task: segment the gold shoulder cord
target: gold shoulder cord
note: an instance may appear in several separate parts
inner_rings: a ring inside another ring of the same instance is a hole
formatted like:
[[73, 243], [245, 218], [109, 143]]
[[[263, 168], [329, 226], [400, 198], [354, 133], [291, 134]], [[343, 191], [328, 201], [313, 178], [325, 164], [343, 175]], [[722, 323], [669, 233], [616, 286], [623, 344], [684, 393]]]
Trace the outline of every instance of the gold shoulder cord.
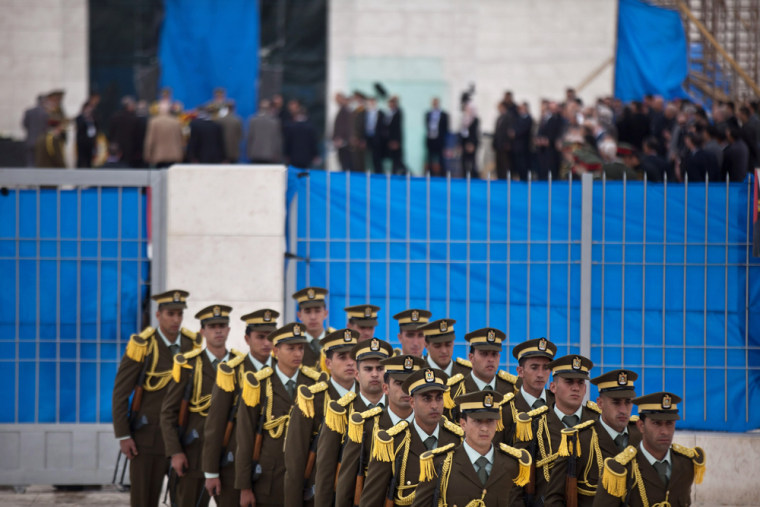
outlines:
[[[406, 485], [406, 473], [407, 463], [411, 440], [411, 430], [407, 428], [404, 438], [398, 448], [398, 452], [403, 452], [403, 457], [400, 471], [393, 471], [399, 474], [399, 478], [397, 481], [396, 505], [407, 506], [412, 504], [414, 500], [414, 489], [416, 488], [417, 484]], [[405, 496], [401, 492], [408, 489], [412, 489], [411, 493]], [[394, 467], [395, 465], [395, 455], [394, 457]]]
[[270, 437], [274, 439], [279, 439], [287, 427], [289, 421], [290, 415], [286, 414], [277, 418], [273, 418], [272, 410], [273, 408], [273, 392], [271, 376], [266, 378], [266, 395], [267, 399], [266, 414], [266, 421], [263, 426], [263, 429], [269, 432]]
[[[589, 448], [590, 455], [584, 472], [583, 479], [578, 481], [578, 492], [587, 496], [595, 496], [597, 489], [597, 484], [591, 484], [588, 479], [590, 471], [595, 460], [598, 470], [598, 477], [601, 481], [604, 465], [604, 461], [599, 444], [598, 437], [595, 428], [591, 427], [592, 435]], [[583, 484], [584, 488], [579, 487]]]
[[202, 416], [207, 416], [209, 407], [211, 403], [211, 394], [202, 395], [202, 386], [203, 374], [202, 369], [203, 367], [201, 355], [196, 356], [196, 361], [194, 369], [193, 388], [193, 394], [191, 399], [189, 408], [190, 412], [198, 413]]
[[[536, 467], [541, 467], [546, 481], [548, 483], [550, 479], [550, 475], [549, 466], [556, 456], [552, 451], [551, 443], [551, 439], [548, 427], [548, 423], [546, 413], [543, 413], [539, 421], [536, 438], [538, 439], [540, 454], [542, 459], [536, 463]], [[546, 434], [549, 449], [547, 454], [546, 446], [544, 444], [544, 439], [542, 438], [542, 434]]]
[[[650, 507], [640, 470], [636, 461], [637, 460], [632, 461], [633, 472], [635, 479], [636, 484], [638, 488], [642, 503], [643, 507]], [[671, 503], [669, 501], [669, 489], [666, 493], [666, 498], [663, 502], [659, 502], [650, 506], [653, 507], [671, 507]]]
[[152, 392], [161, 390], [168, 384], [171, 379], [172, 373], [172, 369], [161, 372], [156, 371], [158, 360], [158, 346], [155, 338], [151, 338], [148, 353], [152, 358], [150, 367], [146, 373], [146, 375], [143, 387], [145, 391]]
[[452, 466], [453, 458], [453, 453], [449, 453], [444, 460], [442, 467], [441, 474], [441, 480], [440, 493], [441, 491], [438, 507], [447, 507], [448, 505], [447, 499], [448, 485]]

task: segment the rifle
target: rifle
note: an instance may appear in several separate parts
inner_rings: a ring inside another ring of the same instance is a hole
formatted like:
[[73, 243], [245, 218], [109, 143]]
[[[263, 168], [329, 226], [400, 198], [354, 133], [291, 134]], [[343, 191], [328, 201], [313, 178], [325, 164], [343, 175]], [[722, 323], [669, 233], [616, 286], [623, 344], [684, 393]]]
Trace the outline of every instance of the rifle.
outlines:
[[366, 459], [364, 442], [364, 438], [362, 438], [362, 441], [359, 445], [361, 446], [359, 455], [358, 468], [355, 484], [354, 497], [353, 501], [354, 507], [358, 507], [360, 502], [360, 498], [363, 490], [365, 477], [365, 465], [364, 463]]
[[[186, 383], [180, 405], [178, 417], [178, 433], [180, 442], [183, 449], [197, 439], [199, 435], [196, 429], [192, 430], [189, 435], [186, 433], [189, 414], [189, 407], [192, 394], [193, 385], [192, 380], [195, 368], [191, 368], [190, 378]], [[167, 472], [167, 491], [170, 497], [171, 507], [176, 507], [177, 503], [177, 496], [176, 492], [178, 477], [173, 469], [170, 460]]]
[[403, 456], [403, 452], [399, 451], [396, 455], [394, 463], [394, 468], [392, 476], [387, 495], [384, 503], [384, 507], [394, 507], [395, 503], [394, 499], [396, 487], [398, 483], [398, 476], [402, 462]]
[[308, 483], [313, 470], [316, 459], [317, 445], [322, 429], [321, 425], [319, 432], [313, 436], [310, 444], [308, 456], [304, 472], [304, 482], [303, 497], [304, 501], [309, 501], [315, 496], [315, 488], [313, 484], [310, 488]]
[[229, 413], [222, 444], [222, 454], [220, 464], [221, 469], [234, 461], [234, 454], [230, 451], [226, 451], [233, 432], [235, 422], [235, 418], [237, 413], [241, 398], [241, 394], [238, 392], [238, 398], [231, 408]]
[[577, 474], [577, 464], [578, 460], [577, 455], [578, 435], [576, 431], [567, 435], [569, 455], [567, 458], [567, 474], [565, 484], [565, 498], [567, 507], [578, 507]]
[[259, 462], [263, 441], [264, 431], [263, 427], [266, 421], [266, 408], [267, 399], [263, 398], [259, 406], [261, 409], [254, 445], [252, 459], [252, 474], [251, 479], [252, 483], [256, 482], [262, 473], [262, 469]]
[[532, 459], [531, 461], [529, 481], [524, 488], [526, 505], [530, 506], [534, 505], [536, 489], [536, 456], [538, 449], [537, 440], [539, 437], [537, 433], [538, 425], [538, 418], [533, 418], [531, 422], [533, 438], [530, 443], [528, 449]]

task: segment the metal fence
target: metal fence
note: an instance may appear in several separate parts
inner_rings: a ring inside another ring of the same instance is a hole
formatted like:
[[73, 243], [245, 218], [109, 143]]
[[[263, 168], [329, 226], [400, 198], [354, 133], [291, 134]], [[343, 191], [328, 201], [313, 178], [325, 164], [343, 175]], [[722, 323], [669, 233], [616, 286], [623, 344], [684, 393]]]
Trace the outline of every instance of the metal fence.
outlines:
[[329, 288], [329, 320], [332, 326], [344, 326], [343, 306], [372, 302], [382, 307], [376, 335], [397, 344], [394, 313], [412, 307], [431, 309], [434, 318], [457, 319], [455, 353], [466, 358], [465, 332], [489, 325], [505, 330], [509, 340], [502, 355], [503, 367], [514, 371], [511, 347], [528, 338], [546, 336], [559, 345], [558, 354], [582, 352], [595, 362], [595, 374], [624, 366], [640, 372], [639, 392], [669, 390], [684, 395], [682, 428], [742, 431], [760, 426], [760, 415], [753, 387], [760, 378], [760, 262], [751, 256], [751, 182], [678, 184], [596, 180], [586, 175], [582, 180], [543, 182], [480, 181], [295, 171], [291, 175], [290, 246], [291, 260], [286, 279], [288, 290], [312, 284]]

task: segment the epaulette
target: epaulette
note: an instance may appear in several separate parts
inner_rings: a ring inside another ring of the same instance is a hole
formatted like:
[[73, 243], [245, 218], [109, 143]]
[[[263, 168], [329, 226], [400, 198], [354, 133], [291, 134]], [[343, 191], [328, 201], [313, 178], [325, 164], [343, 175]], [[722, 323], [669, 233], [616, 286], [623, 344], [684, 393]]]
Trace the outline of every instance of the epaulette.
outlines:
[[[226, 392], [232, 392], [235, 388], [235, 368], [241, 364], [245, 359], [246, 356], [239, 353], [235, 357], [220, 364], [217, 369], [216, 382], [219, 387]], [[233, 354], [235, 351], [231, 351]]]
[[346, 432], [347, 426], [347, 411], [346, 406], [352, 402], [356, 397], [356, 392], [350, 391], [337, 400], [329, 402], [325, 415], [324, 424], [333, 431], [342, 435]]
[[403, 420], [387, 430], [381, 430], [377, 432], [374, 445], [372, 451], [372, 458], [384, 462], [391, 462], [394, 454], [393, 441], [395, 436], [408, 428], [409, 423]]
[[637, 415], [632, 415], [629, 420], [629, 424], [634, 423], [635, 423], [639, 420], [639, 416]]
[[448, 430], [461, 438], [464, 436], [464, 431], [461, 426], [454, 423], [443, 417], [442, 419], [444, 424], [444, 428]]
[[527, 484], [530, 479], [530, 471], [532, 463], [532, 458], [530, 453], [525, 449], [519, 449], [500, 442], [498, 447], [501, 452], [517, 460], [519, 464], [519, 471], [517, 476], [513, 479], [513, 483], [518, 486], [521, 487]]
[[319, 382], [310, 386], [302, 384], [297, 388], [296, 404], [306, 418], [313, 418], [315, 414], [314, 411], [314, 395], [319, 392], [327, 391], [328, 385], [326, 382]]
[[354, 401], [354, 400], [357, 396], [356, 392], [352, 391], [347, 392], [347, 393], [337, 400], [336, 399], [337, 403], [343, 407], [345, 407], [349, 404]]
[[328, 326], [326, 332], [328, 334], [336, 331], [337, 329], [334, 328], [330, 326]]
[[274, 371], [272, 367], [268, 366], [256, 372], [255, 371], [256, 380], [261, 381], [267, 378], [272, 375]]
[[154, 335], [156, 332], [155, 328], [151, 327], [152, 326], [148, 326], [142, 330], [138, 335], [142, 338], [147, 339]]
[[379, 415], [384, 410], [380, 407], [376, 407], [360, 412], [353, 412], [350, 417], [348, 429], [348, 438], [355, 443], [361, 443], [364, 429], [364, 422], [365, 420]]
[[472, 363], [468, 360], [461, 358], [456, 358], [455, 360], [459, 365], [472, 369]]
[[515, 419], [515, 435], [518, 441], [527, 442], [533, 440], [532, 423], [532, 419], [529, 413], [519, 412]]
[[593, 420], [588, 420], [578, 424], [573, 427], [575, 429], [580, 431], [592, 427], [595, 423], [596, 421], [592, 419]]
[[603, 413], [602, 412], [598, 405], [595, 402], [591, 401], [587, 401], [586, 405], [586, 409], [587, 408], [599, 414]]
[[247, 354], [242, 353], [234, 349], [230, 349], [230, 354], [231, 358], [224, 362], [233, 369], [240, 365], [244, 361], [247, 356]]
[[433, 460], [434, 456], [445, 454], [454, 451], [455, 444], [451, 443], [444, 446], [435, 448], [424, 452], [420, 457], [420, 470], [419, 481], [420, 483], [432, 480], [436, 476]]
[[535, 418], [535, 417], [543, 414], [549, 410], [549, 409], [548, 405], [544, 405], [540, 407], [539, 407], [528, 412], [527, 415], [531, 417], [531, 418]]
[[516, 384], [518, 381], [519, 377], [516, 376], [502, 370], [500, 370], [497, 375], [503, 380], [512, 384]]
[[511, 392], [504, 395], [500, 403], [499, 402], [499, 407], [500, 407], [510, 402], [514, 399], [515, 396], [513, 392]]
[[497, 420], [497, 431], [503, 431], [504, 429], [502, 411], [503, 413], [503, 405], [508, 404], [514, 399], [514, 392], [511, 392], [504, 395], [501, 401], [498, 405], [499, 411], [499, 416]]
[[609, 494], [618, 498], [622, 498], [626, 492], [626, 480], [627, 472], [626, 465], [636, 456], [637, 452], [636, 447], [630, 445], [614, 457], [609, 457], [604, 460], [604, 468], [601, 479], [602, 485]]
[[260, 398], [260, 386], [259, 379], [256, 373], [249, 371], [244, 374], [242, 386], [242, 398], [245, 404], [251, 407], [255, 407], [259, 404]]
[[300, 371], [305, 375], [315, 381], [319, 381], [321, 373], [318, 371], [314, 369], [304, 365], [300, 366]]
[[143, 336], [147, 330], [153, 331], [154, 328], [148, 327], [139, 334], [132, 334], [127, 345], [126, 354], [133, 361], [141, 363], [144, 361], [146, 355], [151, 333], [146, 336]]
[[186, 328], [182, 327], [180, 331], [181, 335], [191, 340], [193, 344], [194, 349], [202, 349], [203, 337], [200, 333], [190, 330]]
[[204, 349], [195, 349], [184, 353], [176, 354], [174, 357], [174, 361], [172, 371], [172, 377], [175, 382], [179, 383], [181, 379], [181, 372], [182, 368], [191, 368], [188, 363], [188, 360], [193, 358], [199, 355]]
[[[445, 391], [443, 397], [444, 404], [444, 408], [449, 409], [453, 409], [456, 405], [451, 395], [451, 388], [450, 390]], [[464, 379], [464, 375], [461, 372], [448, 378], [447, 382], [447, 386], [451, 387], [462, 381]]]
[[700, 447], [690, 448], [674, 443], [670, 446], [673, 451], [686, 457], [693, 461], [694, 473], [694, 484], [701, 484], [704, 476], [705, 468], [705, 451]]

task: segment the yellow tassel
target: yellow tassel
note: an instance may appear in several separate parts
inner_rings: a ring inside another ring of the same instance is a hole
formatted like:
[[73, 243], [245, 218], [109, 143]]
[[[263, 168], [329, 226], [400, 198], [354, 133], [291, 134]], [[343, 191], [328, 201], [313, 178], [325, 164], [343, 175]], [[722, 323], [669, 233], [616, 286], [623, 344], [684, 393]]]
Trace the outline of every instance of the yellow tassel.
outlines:
[[217, 372], [216, 383], [223, 391], [228, 392], [233, 392], [235, 388], [235, 382], [234, 371], [230, 365], [225, 363], [221, 363], [218, 367]]
[[530, 478], [530, 471], [532, 463], [532, 458], [530, 454], [527, 450], [522, 450], [522, 455], [519, 461], [519, 471], [517, 476], [513, 480], [514, 484], [520, 487], [525, 486], [529, 482]]
[[260, 398], [260, 384], [258, 379], [253, 372], [247, 372], [244, 378], [242, 393], [242, 398], [246, 406], [255, 407], [259, 404]]
[[323, 349], [321, 350], [320, 351], [320, 358], [319, 362], [320, 370], [323, 372], [329, 372], [329, 369], [327, 368], [326, 361], [326, 355]]
[[345, 434], [347, 424], [346, 415], [346, 409], [337, 402], [332, 402], [328, 405], [325, 417], [325, 424], [333, 431], [339, 434]]
[[175, 382], [179, 383], [181, 379], [181, 371], [183, 366], [188, 360], [181, 354], [177, 354], [174, 359], [174, 362], [172, 370], [172, 377]]
[[456, 405], [451, 396], [450, 389], [446, 391], [443, 393], [444, 408], [449, 409], [453, 409]]
[[[605, 465], [602, 477], [602, 485], [607, 492], [615, 497], [622, 498], [626, 492], [626, 480], [627, 472], [625, 468], [612, 458], [605, 458]], [[622, 471], [614, 471], [613, 468], [621, 467]]]
[[520, 412], [516, 419], [516, 436], [517, 440], [524, 442], [528, 442], [533, 439], [532, 428], [532, 421], [530, 417], [525, 412]]
[[699, 447], [695, 447], [694, 450], [695, 454], [693, 458], [694, 474], [694, 484], [701, 484], [703, 480], [706, 469], [706, 457], [703, 449]]
[[145, 356], [147, 351], [147, 347], [148, 343], [147, 340], [137, 335], [132, 335], [128, 343], [126, 351], [126, 355], [131, 359], [136, 362], [143, 362]]
[[314, 418], [314, 394], [309, 390], [307, 386], [301, 385], [298, 390], [296, 401], [297, 406], [305, 417], [310, 418]]
[[420, 466], [419, 483], [431, 481], [436, 476], [435, 467], [433, 462], [433, 458], [434, 454], [429, 451], [425, 451], [420, 457]]
[[393, 459], [393, 438], [384, 431], [380, 430], [377, 434], [372, 451], [372, 458], [378, 461], [385, 462], [391, 462]]
[[147, 340], [149, 337], [155, 333], [155, 329], [150, 326], [149, 326], [139, 333], [140, 337]]
[[499, 416], [497, 420], [497, 431], [503, 431], [504, 429], [503, 418], [502, 411], [502, 407], [500, 404], [499, 409]]
[[364, 424], [364, 418], [362, 414], [358, 412], [354, 412], [350, 418], [348, 430], [348, 437], [352, 442], [357, 443], [361, 443], [362, 439]]
[[[566, 457], [570, 456], [574, 453], [579, 457], [581, 456], [580, 452], [580, 448], [578, 445], [577, 430], [573, 428], [566, 428], [562, 430], [561, 438], [561, 442], [558, 451], [559, 456], [563, 456]], [[574, 433], [576, 436], [572, 444], [569, 437], [573, 435]]]

